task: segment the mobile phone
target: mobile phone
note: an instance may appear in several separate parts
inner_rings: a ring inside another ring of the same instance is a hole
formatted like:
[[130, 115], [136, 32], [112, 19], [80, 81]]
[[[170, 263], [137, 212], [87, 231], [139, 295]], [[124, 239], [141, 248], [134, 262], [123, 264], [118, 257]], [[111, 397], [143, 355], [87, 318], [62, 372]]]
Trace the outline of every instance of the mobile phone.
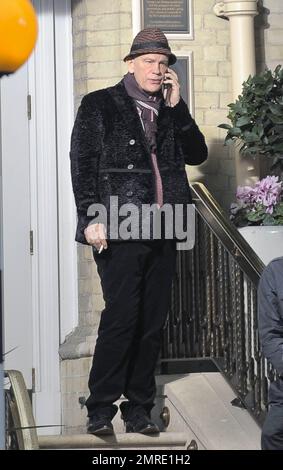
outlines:
[[169, 83], [163, 83], [162, 86], [162, 91], [164, 99], [166, 104], [168, 104], [170, 99], [170, 92], [172, 85]]

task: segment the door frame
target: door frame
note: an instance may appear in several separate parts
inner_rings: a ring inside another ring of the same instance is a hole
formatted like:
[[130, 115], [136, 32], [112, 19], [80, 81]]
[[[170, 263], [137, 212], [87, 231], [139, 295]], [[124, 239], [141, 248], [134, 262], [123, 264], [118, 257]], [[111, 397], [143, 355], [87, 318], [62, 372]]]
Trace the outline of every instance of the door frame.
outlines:
[[60, 345], [64, 342], [67, 335], [77, 326], [78, 320], [78, 275], [77, 244], [74, 239], [77, 219], [71, 181], [69, 152], [70, 144], [70, 138], [74, 121], [74, 101], [73, 78], [74, 74], [73, 63], [72, 32], [72, 23], [71, 4], [70, 0], [54, 0], [55, 25], [56, 81], [57, 135], [58, 175], [58, 203], [59, 259], [60, 299]]

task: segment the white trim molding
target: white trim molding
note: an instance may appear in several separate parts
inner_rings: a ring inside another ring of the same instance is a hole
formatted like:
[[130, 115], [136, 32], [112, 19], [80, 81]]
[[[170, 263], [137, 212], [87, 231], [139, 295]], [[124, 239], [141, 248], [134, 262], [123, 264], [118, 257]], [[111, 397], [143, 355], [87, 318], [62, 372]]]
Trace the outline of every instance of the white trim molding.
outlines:
[[[32, 182], [32, 189], [31, 198], [33, 205], [32, 222], [35, 238], [34, 254], [32, 258], [33, 268], [33, 298], [35, 303], [33, 307], [34, 317], [33, 357], [35, 372], [35, 389], [33, 398], [34, 410], [37, 425], [61, 425], [60, 380], [60, 373], [58, 349], [59, 345], [59, 291], [58, 258], [57, 194], [56, 127], [54, 48], [54, 33], [53, 0], [35, 0], [34, 4], [38, 15], [39, 29], [39, 37], [33, 57], [33, 71], [35, 75], [31, 80], [30, 85], [34, 85], [31, 95], [35, 100], [34, 121], [31, 130], [31, 138], [36, 143], [36, 147], [31, 149], [31, 165], [35, 178]], [[40, 432], [54, 433], [58, 432], [58, 428], [42, 428]]]
[[60, 288], [59, 292], [60, 300], [60, 343], [62, 344], [69, 333], [78, 325], [78, 284], [77, 261], [77, 245], [74, 240], [76, 227], [76, 213], [71, 182], [69, 152], [70, 138], [74, 120], [73, 89], [72, 31], [71, 2], [67, 0], [54, 1], [55, 52], [56, 74], [56, 104], [57, 126], [57, 157], [58, 179], [58, 222], [59, 244], [59, 278]]

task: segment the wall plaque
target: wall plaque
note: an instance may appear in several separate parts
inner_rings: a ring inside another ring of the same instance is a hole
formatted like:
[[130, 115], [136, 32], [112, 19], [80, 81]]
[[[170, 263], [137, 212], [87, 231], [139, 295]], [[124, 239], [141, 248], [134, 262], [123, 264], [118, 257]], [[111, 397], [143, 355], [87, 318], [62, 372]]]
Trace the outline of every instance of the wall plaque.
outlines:
[[179, 37], [180, 35], [187, 38], [192, 38], [192, 9], [191, 0], [141, 0], [141, 29], [149, 27], [158, 27], [165, 33]]

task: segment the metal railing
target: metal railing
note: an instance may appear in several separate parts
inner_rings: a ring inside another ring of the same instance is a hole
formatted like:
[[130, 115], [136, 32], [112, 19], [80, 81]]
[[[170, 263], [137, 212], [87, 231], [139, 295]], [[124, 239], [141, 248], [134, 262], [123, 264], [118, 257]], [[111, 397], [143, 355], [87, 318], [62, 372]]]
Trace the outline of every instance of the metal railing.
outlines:
[[208, 358], [221, 370], [239, 397], [239, 402], [248, 408], [260, 422], [264, 417], [267, 401], [268, 372], [266, 362], [261, 354], [259, 346], [257, 316], [257, 287], [264, 265], [241, 235], [215, 200], [201, 183], [191, 185], [196, 209], [196, 239], [194, 249], [190, 251], [178, 251], [177, 268], [173, 283], [170, 312], [163, 332], [162, 363], [187, 359], [192, 360]]

